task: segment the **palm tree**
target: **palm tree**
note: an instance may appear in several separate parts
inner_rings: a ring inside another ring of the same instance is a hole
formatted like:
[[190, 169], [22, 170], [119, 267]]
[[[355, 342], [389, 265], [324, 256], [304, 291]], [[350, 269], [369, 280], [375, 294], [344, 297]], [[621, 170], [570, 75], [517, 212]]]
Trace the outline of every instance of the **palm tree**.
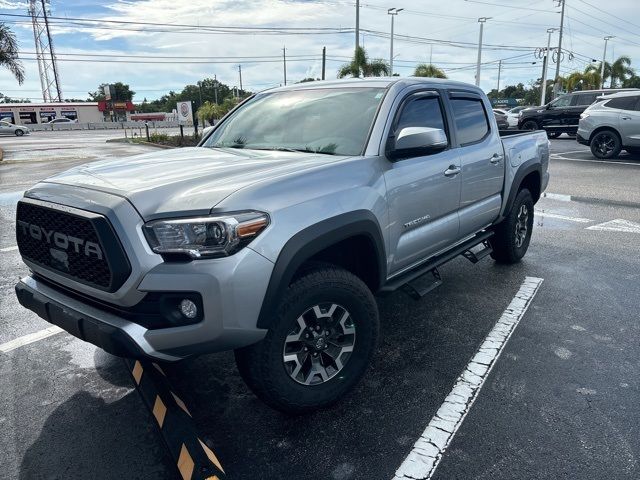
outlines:
[[417, 65], [414, 72], [414, 76], [421, 77], [426, 77], [446, 79], [447, 77], [443, 71], [432, 64], [427, 64], [423, 63]]
[[24, 80], [24, 68], [18, 57], [18, 43], [15, 35], [4, 23], [0, 23], [0, 67], [5, 67], [9, 69], [15, 77], [19, 84], [22, 84]]
[[615, 60], [611, 66], [611, 88], [617, 87], [617, 82], [619, 79], [622, 84], [629, 78], [633, 76], [635, 72], [630, 66], [631, 65], [631, 61], [630, 57], [626, 56], [621, 56], [616, 60]]
[[357, 47], [353, 58], [350, 63], [342, 65], [338, 72], [338, 78], [343, 78], [348, 76], [357, 77], [361, 76], [366, 77], [380, 76], [389, 75], [390, 71], [389, 65], [383, 59], [377, 59], [369, 60], [369, 59], [363, 47]]
[[602, 66], [602, 62], [596, 64], [591, 64], [586, 67], [583, 74], [587, 75], [587, 74], [591, 75], [597, 79], [597, 84], [595, 88], [599, 89], [601, 84], [605, 84], [604, 83], [611, 75], [611, 65], [609, 62], [605, 62], [604, 73], [604, 80], [601, 76]]

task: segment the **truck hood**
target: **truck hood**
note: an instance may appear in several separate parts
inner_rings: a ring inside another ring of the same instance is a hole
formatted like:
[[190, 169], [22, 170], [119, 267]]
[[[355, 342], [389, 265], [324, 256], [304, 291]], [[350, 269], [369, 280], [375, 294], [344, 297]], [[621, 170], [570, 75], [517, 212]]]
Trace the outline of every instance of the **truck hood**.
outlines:
[[[256, 182], [268, 180], [279, 176], [319, 167], [346, 158], [342, 156], [334, 156], [311, 153], [230, 149], [217, 149], [193, 147], [158, 151], [121, 159], [100, 161], [79, 166], [49, 178], [45, 182], [88, 188], [121, 196], [127, 198], [145, 219], [175, 213], [201, 214], [207, 212], [226, 197], [244, 187]], [[247, 206], [255, 209], [260, 206]]]

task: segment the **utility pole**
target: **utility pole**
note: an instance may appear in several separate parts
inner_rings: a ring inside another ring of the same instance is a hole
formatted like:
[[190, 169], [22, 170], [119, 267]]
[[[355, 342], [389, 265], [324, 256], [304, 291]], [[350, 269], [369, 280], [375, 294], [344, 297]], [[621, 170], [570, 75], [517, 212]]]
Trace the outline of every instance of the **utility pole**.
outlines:
[[481, 17], [477, 20], [480, 24], [480, 29], [478, 47], [477, 65], [476, 70], [476, 83], [475, 81], [476, 87], [480, 85], [481, 60], [482, 56], [482, 49], [483, 31], [483, 27], [485, 22], [492, 17]]
[[326, 60], [326, 47], [323, 47], [322, 54], [322, 74], [321, 79], [324, 80], [325, 80], [325, 76]]
[[283, 52], [283, 58], [284, 76], [284, 84], [286, 87], [287, 83], [287, 77], [286, 58], [286, 46], [282, 48]]
[[358, 50], [359, 44], [359, 20], [360, 4], [359, 0], [356, 0], [356, 10], [355, 31], [355, 48], [354, 52]]
[[502, 60], [499, 60], [498, 76], [497, 83], [497, 92], [501, 91], [500, 90], [500, 80], [502, 64]]
[[604, 50], [601, 67], [601, 80], [600, 89], [604, 88], [604, 75], [606, 56], [608, 39], [609, 40], [616, 37], [612, 36], [607, 36], [605, 37], [604, 38], [605, 42], [604, 46]]
[[541, 106], [546, 105], [546, 92], [547, 72], [549, 60], [551, 58], [550, 53], [551, 34], [558, 30], [557, 28], [547, 28], [548, 38], [547, 47], [545, 53], [543, 64], [543, 68], [541, 86]]
[[214, 95], [215, 103], [218, 104], [218, 88], [217, 75], [214, 74]]
[[405, 9], [401, 8], [400, 9], [394, 8], [389, 8], [387, 13], [391, 16], [391, 22], [390, 45], [390, 58], [389, 62], [390, 70], [390, 76], [393, 76], [393, 54], [394, 32], [394, 17], [401, 11]]
[[562, 5], [561, 16], [561, 20], [559, 34], [559, 40], [557, 54], [557, 59], [555, 76], [554, 91], [554, 98], [558, 95], [560, 88], [559, 81], [560, 83], [560, 66], [562, 55], [562, 40], [563, 34], [564, 20], [565, 6], [566, 0], [558, 0]]
[[241, 96], [242, 89], [243, 91], [242, 82], [242, 76], [241, 65], [238, 65], [239, 79], [240, 90], [239, 91]]
[[52, 37], [49, 25], [49, 2], [46, 0], [29, 0], [29, 8], [28, 12], [31, 17], [35, 44], [36, 54], [42, 90], [43, 100], [46, 102], [58, 102], [62, 101], [61, 83], [59, 77], [57, 62], [57, 58], [54, 49]]
[[430, 44], [430, 51], [429, 64], [432, 65], [433, 46], [433, 44]]

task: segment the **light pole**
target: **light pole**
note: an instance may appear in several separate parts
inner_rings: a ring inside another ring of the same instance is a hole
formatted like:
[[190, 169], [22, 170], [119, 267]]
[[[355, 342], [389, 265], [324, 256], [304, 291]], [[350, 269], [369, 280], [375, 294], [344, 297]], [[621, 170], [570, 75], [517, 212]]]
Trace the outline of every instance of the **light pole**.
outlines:
[[554, 32], [558, 30], [557, 28], [547, 28], [548, 37], [548, 41], [544, 59], [543, 63], [543, 67], [541, 87], [541, 106], [545, 105], [546, 97], [546, 83], [548, 63], [550, 56], [550, 48], [551, 36]]
[[605, 64], [608, 40], [615, 38], [614, 36], [608, 36], [604, 37], [604, 41], [605, 40], [603, 57], [601, 67], [601, 82], [600, 89], [604, 88], [604, 76]]
[[562, 7], [561, 12], [561, 19], [559, 31], [559, 40], [557, 54], [557, 59], [555, 77], [554, 88], [553, 90], [554, 98], [559, 94], [560, 88], [560, 64], [562, 56], [562, 42], [564, 27], [565, 3], [567, 2], [564, 0], [556, 0], [561, 3]]
[[496, 90], [499, 94], [500, 81], [502, 65], [502, 60], [499, 60], [498, 73], [497, 84], [497, 88]]
[[400, 9], [394, 8], [389, 8], [387, 13], [391, 16], [391, 23], [390, 46], [390, 58], [389, 62], [390, 68], [390, 76], [394, 75], [393, 74], [393, 57], [394, 57], [393, 53], [394, 31], [394, 19], [397, 14], [405, 9], [401, 8]]
[[355, 30], [355, 47], [354, 56], [357, 51], [359, 46], [359, 22], [360, 4], [359, 0], [356, 0], [356, 9]]
[[482, 49], [483, 29], [484, 23], [492, 17], [481, 17], [477, 20], [480, 24], [480, 29], [478, 47], [477, 65], [476, 70], [476, 83], [475, 81], [476, 87], [480, 85], [481, 60], [482, 56]]

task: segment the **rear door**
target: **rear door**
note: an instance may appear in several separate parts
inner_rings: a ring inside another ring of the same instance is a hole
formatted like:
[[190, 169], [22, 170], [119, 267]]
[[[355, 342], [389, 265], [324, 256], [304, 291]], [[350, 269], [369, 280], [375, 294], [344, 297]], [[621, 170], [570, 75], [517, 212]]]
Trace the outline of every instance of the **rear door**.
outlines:
[[587, 92], [583, 93], [577, 93], [573, 94], [574, 98], [571, 103], [571, 106], [566, 109], [563, 116], [563, 124], [570, 129], [577, 129], [579, 124], [580, 114], [583, 113], [586, 108], [594, 102], [599, 94], [598, 92]]
[[460, 198], [460, 166], [459, 149], [452, 148], [452, 139], [444, 111], [444, 103], [438, 91], [420, 91], [409, 95], [402, 100], [392, 124], [389, 136], [396, 136], [403, 127], [427, 127], [444, 129], [449, 141], [449, 147], [445, 150], [433, 154], [391, 161], [385, 174], [389, 214], [391, 221], [389, 227], [389, 240], [393, 254], [388, 265], [390, 275], [396, 274], [456, 242], [459, 234], [458, 210]]
[[0, 134], [4, 134], [13, 133], [13, 131], [11, 127], [7, 122], [1, 121], [0, 122]]
[[636, 147], [640, 146], [640, 94], [639, 96], [621, 97], [609, 101], [606, 106], [610, 108], [620, 108], [619, 119], [619, 127], [622, 138], [623, 146]]
[[459, 215], [460, 221], [460, 238], [472, 234], [492, 223], [498, 216], [502, 203], [502, 194], [504, 178], [504, 153], [503, 146], [494, 122], [491, 122], [487, 106], [479, 94], [468, 92], [450, 92], [450, 108], [455, 126], [462, 167], [462, 183]]

